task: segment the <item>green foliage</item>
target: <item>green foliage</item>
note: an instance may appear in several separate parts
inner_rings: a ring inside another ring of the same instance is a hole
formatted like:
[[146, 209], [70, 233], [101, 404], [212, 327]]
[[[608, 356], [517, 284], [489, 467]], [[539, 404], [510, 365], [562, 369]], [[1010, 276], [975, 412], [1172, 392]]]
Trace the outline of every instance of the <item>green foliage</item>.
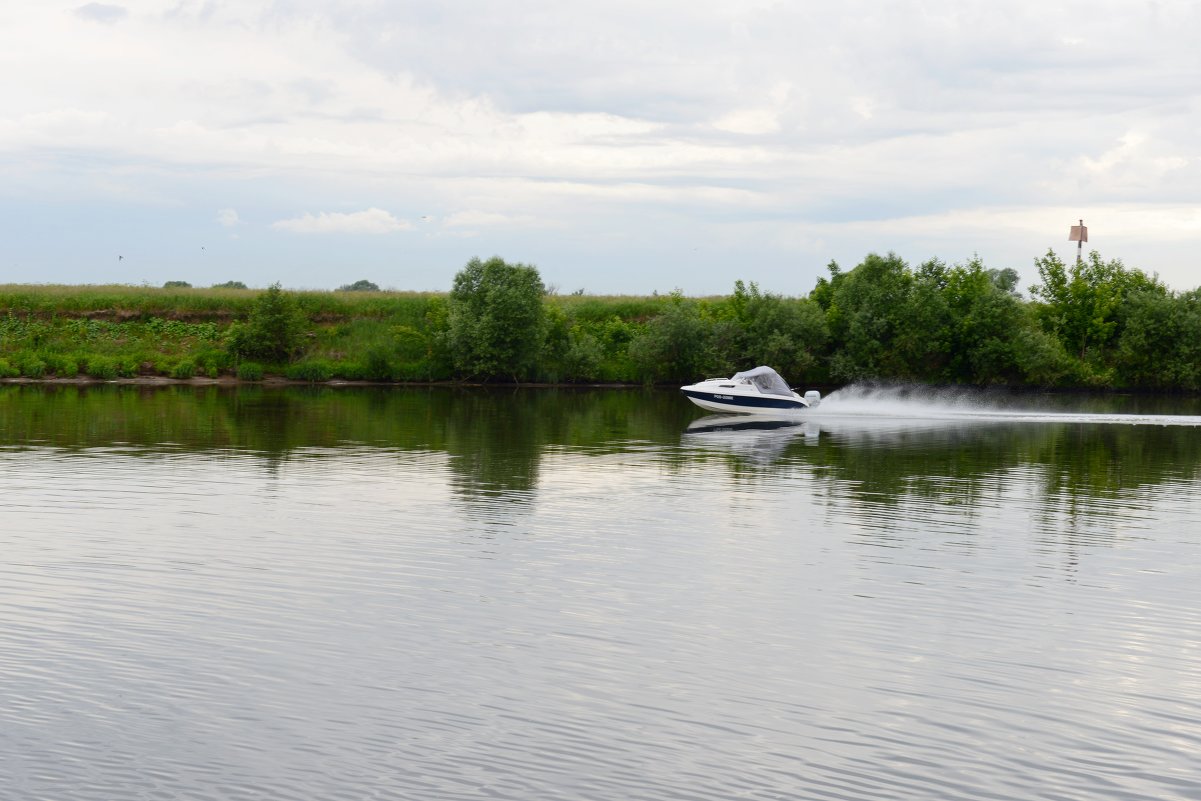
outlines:
[[47, 367], [46, 362], [35, 354], [27, 353], [19, 355], [18, 367], [22, 376], [33, 379], [38, 379], [44, 377], [47, 372]]
[[535, 369], [543, 342], [545, 313], [543, 301], [545, 289], [536, 267], [519, 264], [508, 264], [495, 256], [486, 262], [474, 257], [456, 276], [449, 300], [447, 339], [455, 368], [464, 376], [488, 379], [504, 376], [518, 379], [530, 376]]
[[1201, 390], [1201, 289], [1176, 295], [1154, 290], [1133, 291], [1125, 297], [1121, 311], [1122, 331], [1116, 349], [1116, 368], [1119, 381], [1125, 385], [1145, 388]]
[[308, 322], [293, 295], [282, 290], [277, 282], [258, 296], [246, 322], [232, 324], [226, 334], [229, 351], [237, 356], [276, 362], [288, 362], [300, 350]]
[[737, 349], [728, 355], [727, 361], [737, 360], [736, 368], [745, 369], [745, 365], [769, 365], [794, 380], [799, 380], [817, 365], [818, 358], [829, 337], [825, 314], [817, 301], [792, 299], [774, 294], [761, 292], [754, 281], [747, 285], [737, 280], [731, 301], [736, 329], [725, 338]]
[[1103, 369], [1109, 360], [1109, 349], [1121, 336], [1119, 310], [1126, 295], [1133, 292], [1150, 292], [1162, 294], [1166, 291], [1157, 281], [1138, 270], [1125, 268], [1120, 260], [1103, 261], [1099, 253], [1093, 250], [1086, 259], [1067, 266], [1052, 250], [1036, 262], [1042, 283], [1031, 288], [1031, 292], [1044, 301], [1042, 316], [1044, 327], [1059, 338], [1065, 347], [1093, 370]]
[[195, 376], [197, 371], [195, 362], [190, 359], [182, 359], [174, 365], [170, 372], [170, 377], [177, 379], [189, 379]]
[[291, 380], [304, 381], [317, 383], [327, 381], [334, 377], [336, 370], [333, 364], [325, 360], [317, 359], [311, 359], [289, 365], [285, 372], [286, 377]]
[[86, 366], [86, 370], [88, 375], [94, 378], [104, 380], [111, 380], [117, 378], [119, 374], [118, 367], [116, 360], [111, 358], [100, 356], [96, 356], [88, 359]]
[[443, 380], [458, 377], [529, 379], [574, 382], [681, 382], [769, 363], [795, 384], [874, 378], [942, 383], [1113, 386], [1201, 391], [1201, 292], [1169, 293], [1157, 280], [1093, 253], [1078, 265], [1067, 265], [1050, 252], [1036, 262], [1041, 280], [1027, 301], [1018, 294], [1016, 270], [988, 268], [977, 258], [951, 266], [934, 259], [912, 268], [896, 256], [871, 254], [849, 272], [832, 262], [807, 299], [764, 293], [754, 282], [737, 281], [730, 296], [685, 299], [681, 292], [650, 297], [547, 295], [535, 268], [494, 259], [467, 263], [450, 295], [361, 291], [321, 292], [245, 291], [238, 282], [185, 292], [149, 287], [0, 287], [0, 375], [125, 377], [137, 375], [214, 376], [235, 371], [242, 380], [262, 380], [265, 364], [300, 381], [323, 381], [333, 377], [382, 381]]
[[72, 354], [46, 353], [43, 356], [47, 372], [61, 378], [75, 378], [79, 372], [79, 359]]
[[645, 329], [633, 338], [629, 344], [629, 355], [639, 378], [648, 382], [658, 380], [683, 381], [694, 379], [709, 370], [709, 349], [711, 329], [701, 317], [699, 302], [687, 299], [678, 290], [671, 294], [669, 303], [663, 313], [649, 321]]
[[180, 280], [169, 280], [164, 283], [163, 287], [164, 289], [187, 288], [191, 288], [192, 286], [189, 282]]
[[903, 330], [903, 317], [914, 278], [906, 263], [895, 254], [891, 253], [883, 257], [870, 253], [861, 264], [844, 276], [840, 276], [836, 287], [831, 281], [830, 299], [826, 314], [832, 337], [840, 344], [831, 357], [831, 371], [834, 378], [842, 380], [876, 379], [907, 375], [909, 371], [895, 340]]
[[945, 337], [945, 380], [982, 384], [1003, 382], [1011, 383], [1020, 379], [1023, 373], [1014, 346], [1014, 337], [1027, 323], [1020, 300], [1010, 291], [1017, 283], [1004, 276], [998, 281], [997, 271], [986, 269], [978, 258], [973, 258], [967, 265], [956, 266], [947, 271], [942, 294], [947, 314], [942, 332]]
[[245, 381], [261, 381], [264, 376], [264, 369], [262, 365], [256, 362], [250, 361], [243, 361], [237, 367], [236, 374], [238, 379]]
[[[991, 269], [987, 270], [987, 274], [991, 282], [999, 289], [1005, 292], [1013, 294], [1017, 294], [1017, 287], [1019, 280], [1019, 274], [1014, 268], [1005, 268], [1003, 269]], [[978, 261], [977, 257], [974, 261]]]
[[235, 280], [231, 280], [223, 283], [211, 285], [213, 289], [233, 289], [244, 290], [248, 288], [246, 284], [243, 282]]
[[352, 283], [338, 287], [337, 291], [344, 292], [380, 292], [380, 287], [376, 284], [366, 279], [362, 279]]

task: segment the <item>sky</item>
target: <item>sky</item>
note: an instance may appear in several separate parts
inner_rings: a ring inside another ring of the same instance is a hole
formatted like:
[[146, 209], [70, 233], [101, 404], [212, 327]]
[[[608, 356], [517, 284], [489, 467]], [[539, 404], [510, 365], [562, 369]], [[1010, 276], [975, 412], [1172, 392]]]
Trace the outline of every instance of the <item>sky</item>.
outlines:
[[1024, 292], [1037, 278], [1034, 260], [1051, 249], [1070, 259], [1069, 227], [1083, 218], [1092, 248], [1184, 291], [1201, 285], [1201, 3], [1186, 1], [925, 0], [816, 2], [667, 0], [547, 1], [222, 0], [4, 1], [0, 13], [0, 283], [244, 283], [320, 289], [366, 279], [390, 289], [445, 291], [468, 259], [495, 257], [536, 266], [548, 286], [563, 294], [729, 293], [739, 278], [781, 295], [806, 295], [832, 259], [848, 270], [870, 253], [896, 252], [914, 266], [931, 258], [1019, 270]]

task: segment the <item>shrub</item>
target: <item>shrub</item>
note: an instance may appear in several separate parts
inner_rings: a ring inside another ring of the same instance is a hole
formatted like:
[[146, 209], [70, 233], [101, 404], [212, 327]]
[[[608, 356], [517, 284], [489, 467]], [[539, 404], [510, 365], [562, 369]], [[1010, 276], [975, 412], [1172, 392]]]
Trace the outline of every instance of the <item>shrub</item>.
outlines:
[[107, 357], [93, 356], [88, 359], [87, 366], [87, 374], [94, 378], [104, 380], [111, 380], [118, 377], [118, 368], [115, 360]]
[[238, 365], [236, 373], [238, 379], [245, 381], [262, 381], [264, 374], [264, 369], [262, 365], [256, 362], [247, 361]]
[[334, 367], [330, 362], [323, 360], [310, 360], [291, 365], [286, 369], [285, 374], [288, 379], [301, 381], [316, 382], [322, 382], [330, 380], [334, 375], [335, 371]]
[[307, 320], [301, 311], [296, 299], [292, 294], [283, 292], [278, 283], [271, 286], [257, 298], [246, 322], [232, 325], [226, 335], [229, 348], [236, 355], [278, 362], [288, 362], [299, 351], [307, 326]]
[[350, 284], [340, 286], [337, 291], [344, 292], [380, 292], [380, 287], [376, 284], [366, 279], [362, 279]]
[[177, 379], [188, 379], [194, 377], [196, 373], [196, 366], [194, 361], [190, 359], [183, 359], [176, 364], [172, 369], [170, 373], [171, 377]]
[[78, 374], [79, 368], [78, 362], [74, 357], [58, 354], [47, 354], [44, 358], [47, 372], [51, 373], [57, 376], [67, 378], [73, 378]]
[[505, 375], [518, 378], [529, 374], [537, 360], [543, 337], [545, 288], [536, 268], [521, 264], [509, 264], [495, 257], [485, 262], [475, 257], [456, 275], [450, 297], [448, 324], [448, 339], [455, 366], [462, 374], [487, 378]]
[[378, 380], [373, 378], [367, 366], [359, 362], [339, 362], [334, 365], [334, 376], [349, 380]]
[[34, 355], [24, 354], [20, 362], [19, 366], [21, 374], [29, 378], [41, 378], [46, 374], [47, 366], [45, 362], [39, 357]]
[[364, 363], [360, 366], [361, 378], [368, 380], [376, 380], [383, 381], [392, 379], [396, 371], [393, 366], [394, 355], [391, 349], [385, 345], [377, 344], [367, 350]]
[[629, 358], [645, 381], [663, 380], [679, 381], [697, 377], [705, 371], [705, 358], [709, 343], [710, 329], [700, 315], [696, 301], [685, 299], [678, 291], [673, 293], [669, 304], [662, 314], [652, 320], [629, 344]]
[[10, 378], [17, 377], [20, 372], [17, 368], [13, 367], [6, 359], [0, 358], [0, 378]]

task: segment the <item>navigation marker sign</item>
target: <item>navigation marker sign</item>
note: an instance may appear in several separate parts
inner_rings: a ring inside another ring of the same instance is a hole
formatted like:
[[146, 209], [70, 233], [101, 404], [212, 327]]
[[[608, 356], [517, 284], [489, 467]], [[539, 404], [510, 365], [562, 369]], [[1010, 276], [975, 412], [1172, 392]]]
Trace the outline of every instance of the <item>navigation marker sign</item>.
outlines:
[[1082, 259], [1082, 247], [1083, 243], [1088, 241], [1087, 227], [1083, 224], [1083, 220], [1081, 218], [1078, 225], [1071, 226], [1069, 237], [1069, 241], [1076, 241], [1078, 244], [1078, 256], [1077, 260], [1079, 264]]

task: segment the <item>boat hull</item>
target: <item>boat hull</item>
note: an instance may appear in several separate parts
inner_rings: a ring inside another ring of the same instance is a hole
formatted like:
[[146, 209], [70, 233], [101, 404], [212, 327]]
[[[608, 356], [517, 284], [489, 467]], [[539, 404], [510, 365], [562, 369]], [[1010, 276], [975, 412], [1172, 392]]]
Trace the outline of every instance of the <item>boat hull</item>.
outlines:
[[809, 407], [803, 400], [787, 398], [778, 396], [752, 395], [698, 389], [694, 387], [685, 387], [680, 389], [686, 397], [702, 409], [722, 413], [761, 414], [777, 414], [803, 410]]

